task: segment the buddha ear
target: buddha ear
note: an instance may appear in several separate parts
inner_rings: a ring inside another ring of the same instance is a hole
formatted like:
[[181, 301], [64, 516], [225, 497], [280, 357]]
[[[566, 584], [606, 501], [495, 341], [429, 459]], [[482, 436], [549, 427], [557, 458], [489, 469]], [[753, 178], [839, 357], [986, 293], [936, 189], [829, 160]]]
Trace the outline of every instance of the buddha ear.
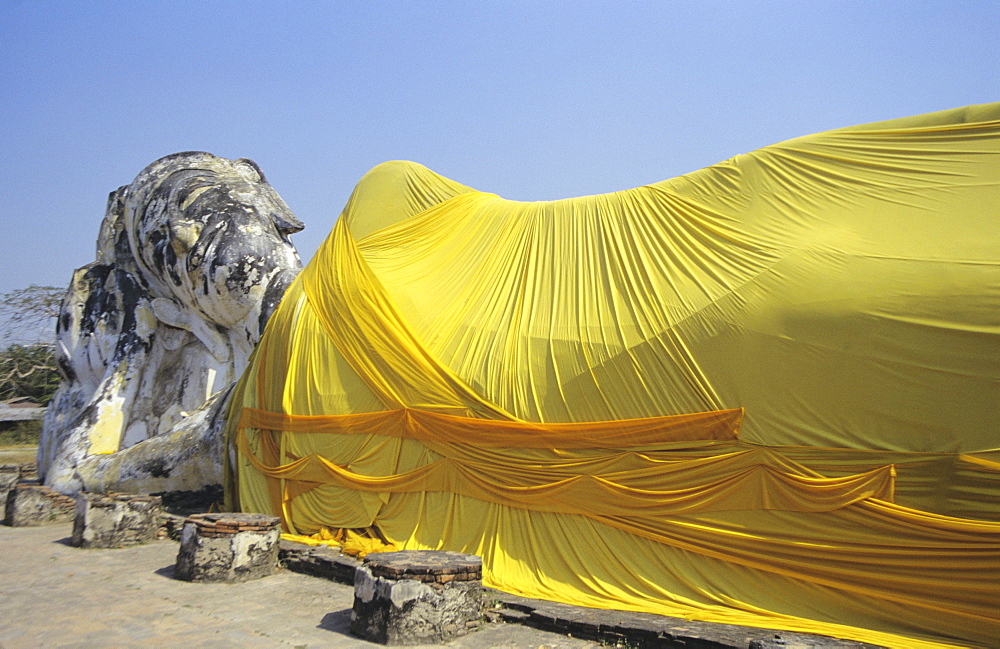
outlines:
[[153, 313], [158, 320], [168, 325], [173, 327], [190, 331], [192, 328], [189, 315], [174, 301], [166, 298], [155, 298], [151, 304]]
[[154, 316], [161, 322], [170, 326], [167, 328], [160, 328], [158, 335], [165, 348], [169, 351], [174, 351], [180, 348], [186, 337], [185, 331], [190, 331], [190, 324], [176, 303], [166, 298], [157, 298], [151, 301], [151, 306]]
[[201, 342], [212, 356], [219, 362], [228, 362], [230, 358], [229, 346], [220, 332], [204, 320], [196, 316], [192, 316], [191, 311], [183, 308], [173, 300], [165, 298], [155, 298], [151, 304], [153, 313], [158, 320], [172, 327], [189, 331]]

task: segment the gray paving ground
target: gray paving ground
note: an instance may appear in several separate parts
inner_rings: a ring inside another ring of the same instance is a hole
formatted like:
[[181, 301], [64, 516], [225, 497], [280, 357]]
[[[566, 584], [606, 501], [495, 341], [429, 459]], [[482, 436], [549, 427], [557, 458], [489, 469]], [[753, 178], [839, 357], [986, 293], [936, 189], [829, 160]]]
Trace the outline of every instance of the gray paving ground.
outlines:
[[[71, 525], [14, 529], [0, 524], [0, 649], [34, 649], [42, 647], [80, 648], [183, 647], [299, 648], [382, 647], [350, 636], [347, 629], [354, 590], [348, 586], [287, 571], [257, 581], [232, 585], [187, 583], [171, 578], [178, 545], [170, 540], [122, 550], [84, 550], [68, 546]], [[486, 647], [513, 649], [590, 649], [599, 645], [515, 624], [489, 624], [477, 632], [443, 646], [466, 649]]]

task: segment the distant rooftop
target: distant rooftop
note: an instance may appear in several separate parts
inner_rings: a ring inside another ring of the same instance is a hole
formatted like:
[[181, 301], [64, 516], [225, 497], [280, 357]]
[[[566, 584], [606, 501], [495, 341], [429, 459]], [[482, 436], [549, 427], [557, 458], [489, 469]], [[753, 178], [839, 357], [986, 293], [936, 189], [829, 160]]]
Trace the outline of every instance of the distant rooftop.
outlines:
[[8, 422], [25, 421], [42, 419], [46, 409], [27, 397], [16, 397], [11, 399], [0, 402], [0, 422]]

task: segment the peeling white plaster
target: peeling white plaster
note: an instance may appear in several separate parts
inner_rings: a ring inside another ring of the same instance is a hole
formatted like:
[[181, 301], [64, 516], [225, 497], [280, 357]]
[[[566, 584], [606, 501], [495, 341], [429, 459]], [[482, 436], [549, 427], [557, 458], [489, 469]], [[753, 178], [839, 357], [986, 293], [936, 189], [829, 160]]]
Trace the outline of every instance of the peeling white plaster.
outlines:
[[226, 411], [217, 395], [239, 378], [260, 335], [262, 303], [277, 301], [268, 291], [283, 291], [301, 267], [296, 251], [274, 227], [275, 217], [297, 228], [298, 221], [275, 192], [245, 160], [237, 163], [203, 152], [170, 155], [150, 165], [129, 185], [112, 193], [97, 243], [97, 261], [75, 272], [61, 315], [57, 353], [69, 372], [48, 408], [40, 443], [39, 470], [47, 484], [65, 492], [149, 487], [149, 491], [195, 490], [221, 481], [221, 414]]

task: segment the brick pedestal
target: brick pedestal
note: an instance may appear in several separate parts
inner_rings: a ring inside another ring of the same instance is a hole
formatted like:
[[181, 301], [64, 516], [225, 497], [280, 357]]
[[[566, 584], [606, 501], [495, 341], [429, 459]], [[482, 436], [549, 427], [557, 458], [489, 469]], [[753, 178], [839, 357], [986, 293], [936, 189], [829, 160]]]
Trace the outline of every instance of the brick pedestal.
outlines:
[[161, 509], [161, 499], [156, 496], [129, 494], [98, 494], [82, 493], [77, 495], [74, 525], [71, 543], [77, 547], [110, 548], [121, 548], [145, 543], [156, 539], [159, 531], [159, 517]]
[[355, 596], [351, 621], [351, 632], [370, 641], [391, 645], [441, 643], [474, 630], [480, 625], [485, 605], [481, 580], [481, 557], [445, 551], [403, 551], [368, 555], [355, 576]]
[[280, 522], [277, 517], [258, 514], [225, 513], [221, 514], [196, 514], [187, 518], [181, 533], [181, 544], [175, 567], [175, 577], [189, 581], [224, 582], [234, 583], [248, 581], [272, 574], [277, 567], [279, 531], [278, 527]]
[[75, 499], [41, 485], [26, 483], [19, 483], [7, 495], [5, 522], [13, 527], [46, 525], [73, 521], [75, 514]]
[[36, 462], [28, 462], [20, 465], [20, 481], [38, 481], [37, 464]]

